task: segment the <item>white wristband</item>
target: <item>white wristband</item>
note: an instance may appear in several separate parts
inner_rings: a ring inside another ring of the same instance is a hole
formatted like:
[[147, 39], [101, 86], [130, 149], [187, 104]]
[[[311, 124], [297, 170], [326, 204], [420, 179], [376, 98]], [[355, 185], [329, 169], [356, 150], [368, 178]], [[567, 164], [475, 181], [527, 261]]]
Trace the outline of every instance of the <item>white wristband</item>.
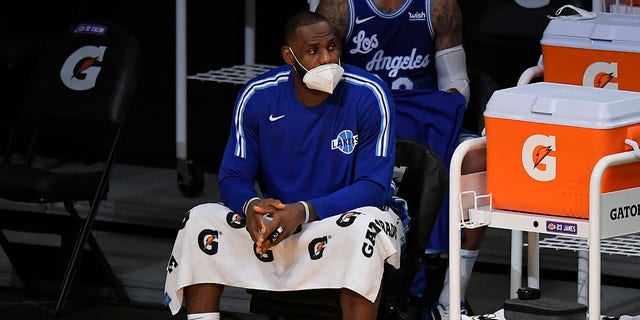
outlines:
[[310, 212], [309, 207], [307, 203], [308, 202], [302, 201], [298, 201], [304, 206], [305, 212], [305, 219], [304, 223], [305, 223], [309, 222], [309, 218]]
[[242, 214], [246, 216], [249, 204], [253, 201], [255, 200], [259, 200], [261, 198], [256, 197], [252, 197], [254, 198], [251, 198], [245, 202], [242, 208]]

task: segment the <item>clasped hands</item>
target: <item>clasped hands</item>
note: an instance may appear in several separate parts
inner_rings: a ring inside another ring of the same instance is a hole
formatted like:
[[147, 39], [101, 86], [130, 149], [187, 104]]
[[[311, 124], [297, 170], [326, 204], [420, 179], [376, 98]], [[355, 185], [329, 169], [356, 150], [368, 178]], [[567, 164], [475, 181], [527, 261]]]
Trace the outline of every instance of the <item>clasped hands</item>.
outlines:
[[246, 216], [246, 228], [256, 245], [256, 253], [261, 254], [270, 248], [276, 245], [294, 233], [298, 226], [305, 222], [305, 216], [303, 204], [297, 202], [289, 204], [285, 204], [276, 199], [268, 198], [255, 200], [249, 204]]

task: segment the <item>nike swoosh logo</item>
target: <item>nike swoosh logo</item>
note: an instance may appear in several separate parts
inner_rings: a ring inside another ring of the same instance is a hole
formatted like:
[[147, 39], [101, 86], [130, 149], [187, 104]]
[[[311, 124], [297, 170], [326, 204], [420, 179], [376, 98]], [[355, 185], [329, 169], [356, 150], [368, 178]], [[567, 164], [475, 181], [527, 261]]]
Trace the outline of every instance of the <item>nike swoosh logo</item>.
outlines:
[[273, 122], [281, 119], [286, 116], [284, 115], [276, 116], [274, 117], [272, 113], [269, 117], [269, 120]]
[[376, 16], [372, 16], [362, 19], [358, 18], [360, 17], [356, 17], [355, 22], [355, 24], [360, 24], [365, 22], [369, 20], [374, 18]]

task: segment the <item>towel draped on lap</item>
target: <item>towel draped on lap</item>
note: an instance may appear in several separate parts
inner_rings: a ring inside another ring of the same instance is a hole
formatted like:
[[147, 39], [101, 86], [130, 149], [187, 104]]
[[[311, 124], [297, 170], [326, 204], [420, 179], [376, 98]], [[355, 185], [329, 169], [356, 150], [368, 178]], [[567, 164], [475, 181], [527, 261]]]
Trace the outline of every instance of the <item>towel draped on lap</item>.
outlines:
[[169, 306], [173, 314], [178, 313], [182, 305], [184, 287], [201, 283], [214, 283], [244, 288], [280, 291], [325, 288], [349, 288], [373, 302], [377, 296], [385, 262], [399, 268], [400, 239], [403, 229], [399, 218], [391, 211], [383, 211], [374, 207], [359, 208], [347, 213], [304, 224], [301, 229], [262, 255], [255, 254], [254, 243], [245, 228], [245, 219], [221, 204], [210, 203], [193, 207], [186, 216], [178, 233], [168, 265], [165, 285], [164, 304]]

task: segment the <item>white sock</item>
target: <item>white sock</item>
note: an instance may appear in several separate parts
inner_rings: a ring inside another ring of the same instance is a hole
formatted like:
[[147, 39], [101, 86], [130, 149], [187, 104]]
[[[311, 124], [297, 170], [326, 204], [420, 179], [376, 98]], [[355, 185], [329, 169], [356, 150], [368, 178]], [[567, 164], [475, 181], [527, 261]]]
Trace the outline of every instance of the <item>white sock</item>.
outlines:
[[449, 303], [449, 290], [449, 272], [450, 274], [449, 269], [448, 267], [445, 276], [442, 290], [439, 297], [438, 302], [444, 306], [448, 309]]
[[206, 313], [200, 313], [188, 314], [187, 317], [188, 320], [220, 320], [220, 313], [218, 312], [210, 312]]
[[[467, 288], [470, 280], [473, 267], [479, 252], [478, 250], [466, 250], [462, 249], [461, 252], [461, 264], [460, 277], [461, 275], [460, 284], [461, 285], [460, 292], [461, 300], [465, 302], [465, 297]], [[447, 269], [444, 281], [443, 288], [439, 297], [439, 303], [446, 307], [450, 304], [449, 298], [450, 291], [449, 284], [449, 269]]]
[[461, 288], [460, 290], [461, 294], [461, 299], [464, 303], [467, 288], [470, 280], [473, 269], [474, 264], [479, 253], [479, 250], [466, 250], [462, 249], [461, 252], [461, 282], [460, 280]]

